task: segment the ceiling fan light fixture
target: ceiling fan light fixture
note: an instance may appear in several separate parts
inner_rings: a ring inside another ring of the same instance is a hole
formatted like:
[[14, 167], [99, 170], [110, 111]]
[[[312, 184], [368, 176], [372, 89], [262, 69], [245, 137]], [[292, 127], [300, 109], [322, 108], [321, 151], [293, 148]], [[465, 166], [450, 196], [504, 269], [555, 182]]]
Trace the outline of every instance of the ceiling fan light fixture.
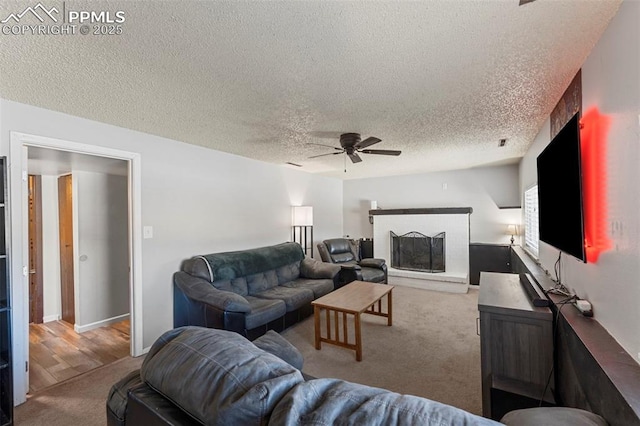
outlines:
[[401, 154], [401, 151], [393, 150], [365, 149], [382, 141], [381, 139], [374, 137], [369, 137], [363, 140], [361, 139], [361, 135], [358, 133], [344, 133], [340, 135], [340, 148], [329, 145], [314, 143], [309, 144], [316, 145], [325, 146], [329, 148], [333, 148], [336, 152], [321, 154], [312, 156], [308, 158], [315, 158], [334, 155], [345, 153], [345, 163], [348, 156], [352, 163], [358, 163], [364, 161], [357, 153], [368, 154], [372, 154], [392, 156], [397, 156]]

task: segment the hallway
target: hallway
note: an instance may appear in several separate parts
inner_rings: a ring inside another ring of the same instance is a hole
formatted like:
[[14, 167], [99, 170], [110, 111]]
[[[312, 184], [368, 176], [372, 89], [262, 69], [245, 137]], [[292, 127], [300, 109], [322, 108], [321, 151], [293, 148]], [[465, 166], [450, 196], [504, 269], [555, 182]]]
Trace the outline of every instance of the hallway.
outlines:
[[30, 367], [29, 376], [29, 393], [35, 392], [85, 372], [125, 357], [130, 354], [130, 321], [126, 320], [85, 332], [81, 334], [75, 332], [72, 326], [63, 321], [55, 321], [42, 324], [29, 324], [29, 332]]

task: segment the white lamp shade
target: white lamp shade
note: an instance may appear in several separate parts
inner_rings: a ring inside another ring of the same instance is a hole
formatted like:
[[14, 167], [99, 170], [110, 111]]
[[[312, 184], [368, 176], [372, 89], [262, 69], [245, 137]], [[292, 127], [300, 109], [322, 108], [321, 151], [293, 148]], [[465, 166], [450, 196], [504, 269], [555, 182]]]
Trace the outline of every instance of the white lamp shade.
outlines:
[[313, 206], [292, 206], [292, 226], [313, 226]]
[[506, 234], [509, 235], [519, 235], [519, 229], [518, 225], [514, 224], [510, 224], [507, 226], [507, 230]]

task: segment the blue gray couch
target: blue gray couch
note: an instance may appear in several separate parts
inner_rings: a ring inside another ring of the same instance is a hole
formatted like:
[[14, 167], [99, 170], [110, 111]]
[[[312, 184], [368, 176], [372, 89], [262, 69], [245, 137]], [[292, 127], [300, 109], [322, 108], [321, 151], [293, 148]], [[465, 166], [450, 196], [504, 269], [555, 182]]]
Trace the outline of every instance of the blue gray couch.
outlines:
[[196, 327], [185, 327], [168, 331], [153, 344], [139, 371], [134, 371], [111, 387], [106, 406], [108, 426], [143, 425], [326, 425], [437, 425], [441, 426], [495, 425], [500, 424], [474, 415], [460, 409], [416, 396], [402, 395], [385, 390], [335, 379], [312, 379], [301, 374], [302, 357], [296, 348], [276, 333], [271, 332], [251, 342], [235, 333]]
[[271, 330], [280, 331], [312, 314], [312, 301], [332, 291], [338, 283], [341, 267], [306, 258], [299, 244], [290, 242], [277, 245], [240, 251], [210, 254], [192, 257], [184, 262], [180, 270], [174, 274], [174, 327], [192, 325], [234, 331], [252, 340]]

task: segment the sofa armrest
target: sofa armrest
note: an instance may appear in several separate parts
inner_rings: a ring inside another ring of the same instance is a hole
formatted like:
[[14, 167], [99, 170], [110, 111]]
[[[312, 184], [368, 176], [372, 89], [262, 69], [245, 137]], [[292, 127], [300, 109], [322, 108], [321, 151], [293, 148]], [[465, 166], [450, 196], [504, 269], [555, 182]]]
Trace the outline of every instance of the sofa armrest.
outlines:
[[349, 271], [357, 271], [361, 270], [361, 266], [357, 264], [353, 264], [349, 263], [351, 264], [341, 264], [340, 266], [342, 270]]
[[303, 356], [297, 348], [279, 334], [272, 330], [268, 330], [267, 333], [252, 342], [259, 348], [276, 356], [283, 360], [298, 370], [302, 370], [304, 361]]
[[348, 264], [340, 264], [341, 268], [339, 275], [339, 283], [337, 287], [341, 287], [354, 281], [363, 281], [362, 269], [359, 265], [350, 263]]
[[361, 260], [360, 259], [359, 265], [365, 267], [371, 267], [381, 269], [385, 264], [386, 266], [386, 262], [384, 259], [370, 258], [366, 258]]
[[339, 273], [341, 269], [340, 265], [321, 262], [311, 258], [306, 258], [301, 261], [300, 273], [302, 277], [314, 279], [333, 279]]
[[200, 278], [192, 277], [185, 273], [176, 273], [174, 276], [174, 285], [191, 300], [205, 304], [224, 311], [243, 313], [251, 313], [251, 307], [248, 301], [241, 295], [231, 292], [217, 289], [207, 281]]
[[130, 389], [128, 396], [128, 405], [126, 415], [126, 425], [146, 425], [144, 426], [163, 425], [200, 426], [202, 424], [192, 417], [185, 411], [144, 383]]
[[140, 371], [136, 370], [131, 372], [112, 386], [109, 392], [106, 405], [107, 419], [107, 426], [124, 426], [128, 402], [128, 393], [130, 389], [141, 384]]

